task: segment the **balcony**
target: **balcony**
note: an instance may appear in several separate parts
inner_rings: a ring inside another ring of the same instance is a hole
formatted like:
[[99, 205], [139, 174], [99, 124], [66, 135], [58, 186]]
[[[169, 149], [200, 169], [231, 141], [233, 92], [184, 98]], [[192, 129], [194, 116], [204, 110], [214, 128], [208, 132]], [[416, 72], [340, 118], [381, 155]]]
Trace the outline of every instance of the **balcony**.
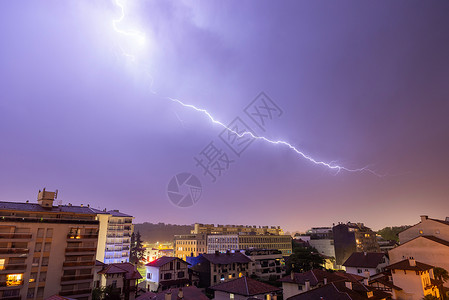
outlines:
[[22, 286], [24, 282], [23, 280], [18, 280], [16, 281], [6, 281], [0, 282], [0, 287], [8, 287], [6, 286], [10, 287], [17, 286]]
[[83, 267], [92, 266], [96, 263], [92, 261], [81, 261], [79, 262], [65, 262], [63, 263], [63, 267]]
[[70, 253], [87, 252], [96, 252], [96, 248], [88, 247], [79, 247], [75, 248], [76, 247], [72, 248], [66, 248], [66, 253]]
[[0, 233], [0, 240], [7, 239], [26, 239], [28, 240], [32, 238], [32, 234], [16, 233]]
[[88, 289], [77, 290], [65, 291], [60, 291], [59, 295], [62, 296], [69, 296], [85, 294], [91, 294], [91, 290], [90, 288]]
[[24, 273], [26, 269], [27, 265], [25, 264], [8, 264], [8, 265], [0, 267], [0, 272], [4, 271], [8, 271], [9, 272], [14, 271], [17, 273]]
[[0, 255], [4, 254], [6, 255], [10, 254], [15, 255], [20, 255], [27, 254], [29, 253], [29, 249], [23, 248], [0, 248]]
[[89, 275], [78, 275], [68, 276], [64, 276], [61, 278], [61, 282], [76, 281], [86, 280], [90, 280], [93, 279], [93, 275], [91, 274]]
[[98, 234], [88, 234], [84, 235], [68, 234], [67, 237], [68, 240], [72, 240], [89, 239], [98, 239]]

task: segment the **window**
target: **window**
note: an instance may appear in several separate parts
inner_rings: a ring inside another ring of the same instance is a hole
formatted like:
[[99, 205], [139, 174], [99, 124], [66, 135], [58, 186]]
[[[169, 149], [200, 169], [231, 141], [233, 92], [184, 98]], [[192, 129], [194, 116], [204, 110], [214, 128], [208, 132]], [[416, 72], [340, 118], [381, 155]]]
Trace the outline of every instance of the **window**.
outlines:
[[116, 288], [117, 286], [117, 280], [113, 280], [112, 285], [113, 288]]
[[47, 238], [51, 238], [53, 234], [53, 229], [52, 228], [48, 228], [47, 231], [46, 236]]
[[34, 297], [35, 292], [35, 288], [29, 288], [27, 292], [27, 298], [29, 299], [33, 299]]
[[[31, 273], [30, 277], [29, 282], [35, 282], [37, 277], [37, 273]], [[34, 290], [33, 293], [34, 295]]]
[[42, 248], [42, 243], [36, 243], [35, 248], [35, 252], [41, 252]]
[[217, 277], [218, 276], [214, 275], [213, 280], [214, 283], [218, 282], [217, 281]]
[[172, 278], [172, 274], [171, 273], [168, 273], [164, 274], [164, 279], [166, 280], [170, 280]]
[[44, 228], [39, 228], [37, 233], [37, 237], [39, 238], [43, 238], [44, 234]]
[[43, 298], [44, 292], [44, 287], [39, 287], [37, 291], [37, 297], [39, 298]]
[[5, 268], [5, 259], [0, 259], [0, 270], [4, 270]]
[[45, 243], [44, 246], [44, 252], [50, 252], [51, 244], [52, 243]]
[[6, 285], [9, 286], [13, 286], [22, 285], [23, 283], [23, 274], [7, 274], [6, 277]]
[[177, 263], [177, 267], [176, 265], [177, 269], [179, 269], [181, 268], [181, 265], [179, 261]]
[[42, 266], [48, 266], [49, 258], [50, 257], [43, 257], [42, 260]]
[[170, 270], [173, 270], [173, 262], [170, 262], [170, 267], [169, 265]]
[[41, 272], [39, 278], [39, 282], [45, 282], [46, 280], [46, 272]]
[[234, 294], [230, 293], [230, 298], [231, 300], [235, 299], [235, 298]]
[[362, 270], [361, 269], [357, 269], [357, 273], [360, 273], [358, 274], [362, 273]]
[[185, 275], [183, 271], [179, 272], [178, 273], [178, 278], [184, 278], [184, 274]]
[[423, 234], [423, 230], [419, 230], [419, 234]]
[[152, 279], [152, 273], [147, 273], [147, 279]]

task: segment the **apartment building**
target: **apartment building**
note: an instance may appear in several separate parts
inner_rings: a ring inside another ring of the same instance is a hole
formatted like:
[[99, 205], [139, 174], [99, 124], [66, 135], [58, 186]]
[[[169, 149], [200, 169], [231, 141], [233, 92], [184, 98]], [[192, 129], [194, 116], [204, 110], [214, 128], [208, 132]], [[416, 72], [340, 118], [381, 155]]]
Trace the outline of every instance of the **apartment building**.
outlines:
[[334, 243], [336, 264], [339, 269], [353, 252], [381, 252], [380, 248], [377, 241], [376, 233], [362, 223], [353, 223], [349, 222], [347, 223], [340, 223], [333, 227], [332, 231]]
[[97, 213], [97, 217], [100, 222], [96, 259], [107, 264], [129, 262], [131, 239], [131, 235], [134, 228], [132, 223], [133, 217], [117, 210], [103, 211], [93, 209]]
[[250, 258], [252, 261], [249, 272], [250, 276], [255, 276], [260, 279], [267, 280], [272, 280], [281, 278], [285, 273], [285, 263], [282, 252], [280, 250], [256, 249], [251, 249], [243, 252], [246, 256]]
[[57, 193], [44, 190], [38, 193], [37, 203], [0, 202], [0, 298], [9, 300], [28, 299], [40, 300], [56, 294], [75, 299], [90, 299], [94, 272], [95, 258], [98, 238], [99, 222], [96, 217], [96, 213], [89, 207], [66, 205], [53, 206]]
[[232, 225], [223, 225], [205, 224], [195, 223], [194, 228], [191, 232], [191, 234], [225, 234], [248, 233], [254, 233], [264, 235], [268, 234], [279, 235], [284, 235], [284, 231], [278, 226], [264, 226]]
[[182, 259], [186, 260], [187, 257], [194, 257], [207, 252], [207, 234], [191, 234], [189, 235], [174, 235], [174, 256]]

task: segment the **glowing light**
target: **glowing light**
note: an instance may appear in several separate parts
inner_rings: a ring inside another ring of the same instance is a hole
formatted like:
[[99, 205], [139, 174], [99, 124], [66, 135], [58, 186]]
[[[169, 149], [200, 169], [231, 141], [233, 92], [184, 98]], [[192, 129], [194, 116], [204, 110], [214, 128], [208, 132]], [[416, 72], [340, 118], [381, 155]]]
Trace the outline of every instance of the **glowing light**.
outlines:
[[[368, 172], [380, 177], [382, 176], [367, 167], [352, 169], [337, 164], [333, 161], [329, 162], [320, 161], [301, 151], [287, 141], [279, 140], [274, 140], [248, 132], [239, 133], [226, 126], [225, 124], [215, 119], [206, 109], [200, 108], [190, 104], [186, 104], [179, 100], [168, 97], [165, 98], [168, 99], [183, 106], [204, 114], [212, 123], [220, 126], [230, 132], [240, 137], [248, 136], [254, 139], [259, 140], [275, 145], [281, 145], [286, 147], [295, 152], [300, 157], [305, 159], [314, 164], [322, 166], [335, 171], [338, 173], [341, 171], [356, 172]], [[119, 24], [125, 19], [125, 6], [118, 0], [114, 0], [115, 4], [120, 8], [121, 14], [119, 18], [113, 20], [113, 27], [116, 32], [122, 35], [130, 37], [136, 40], [140, 44], [145, 43], [145, 34], [135, 30], [127, 31], [120, 29]], [[123, 55], [129, 58], [133, 61], [135, 61], [135, 57], [131, 54], [127, 53], [123, 48], [121, 48]], [[157, 94], [153, 90], [152, 93]]]

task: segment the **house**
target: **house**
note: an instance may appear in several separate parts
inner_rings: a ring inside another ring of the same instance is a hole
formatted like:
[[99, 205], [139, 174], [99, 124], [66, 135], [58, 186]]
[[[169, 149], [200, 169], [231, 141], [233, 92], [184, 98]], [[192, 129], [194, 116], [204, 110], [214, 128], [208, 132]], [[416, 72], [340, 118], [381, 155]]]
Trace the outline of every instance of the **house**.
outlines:
[[334, 281], [348, 280], [353, 281], [361, 280], [364, 278], [359, 276], [337, 272], [332, 273], [330, 272], [317, 269], [314, 269], [309, 271], [301, 273], [295, 273], [293, 272], [289, 275], [282, 278], [277, 281], [282, 282], [283, 295], [283, 299], [286, 299], [295, 295], [306, 292], [313, 289], [320, 287]]
[[270, 299], [271, 295], [275, 295], [281, 291], [281, 289], [259, 281], [244, 276], [242, 277], [218, 284], [210, 287], [214, 292], [214, 300], [227, 300], [231, 299], [238, 300], [246, 300], [251, 297], [258, 299]]
[[206, 288], [212, 285], [229, 280], [245, 276], [248, 276], [250, 264], [253, 261], [241, 252], [233, 253], [229, 252], [223, 253], [216, 252], [215, 254], [203, 254], [196, 257], [191, 257], [187, 259], [192, 264], [191, 270], [199, 276], [199, 280], [198, 287]]
[[420, 222], [409, 228], [399, 233], [399, 240], [401, 245], [407, 242], [420, 236], [433, 236], [443, 240], [449, 241], [449, 216], [444, 220], [430, 218], [426, 215], [422, 215]]
[[121, 299], [130, 300], [134, 299], [135, 294], [137, 286], [137, 280], [143, 278], [137, 270], [135, 266], [130, 263], [122, 263], [102, 264], [100, 262], [96, 264], [96, 268], [101, 267], [100, 271], [97, 272], [95, 279], [96, 287], [100, 287], [102, 288], [110, 286], [121, 295]]
[[[449, 241], [448, 241], [432, 236], [423, 235], [410, 240], [391, 250], [389, 252], [390, 263], [396, 263], [411, 257], [420, 262], [449, 270]], [[444, 286], [449, 287], [449, 282], [445, 282]]]
[[346, 269], [347, 273], [359, 275], [367, 277], [382, 272], [389, 263], [389, 259], [385, 253], [365, 252], [355, 252], [342, 264]]
[[319, 287], [297, 295], [290, 297], [285, 300], [355, 300], [353, 299], [362, 300], [387, 300], [391, 299], [391, 295], [383, 291], [376, 290], [372, 288], [367, 287], [360, 283], [344, 280], [332, 282]]
[[425, 295], [432, 295], [436, 297], [441, 296], [437, 287], [438, 283], [434, 277], [433, 270], [433, 266], [422, 263], [410, 258], [411, 259], [406, 259], [388, 266], [386, 269], [391, 271], [392, 279], [395, 286], [400, 287], [400, 290], [396, 289], [393, 289], [393, 299], [421, 300]]
[[194, 286], [188, 286], [186, 287], [169, 289], [165, 291], [157, 293], [148, 292], [136, 298], [136, 300], [209, 300], [209, 298], [202, 293], [201, 290]]
[[188, 267], [189, 263], [179, 258], [175, 257], [170, 257], [164, 256], [146, 264], [146, 268], [145, 287], [148, 291], [163, 291], [172, 288], [178, 288], [183, 287], [190, 284], [188, 272]]

